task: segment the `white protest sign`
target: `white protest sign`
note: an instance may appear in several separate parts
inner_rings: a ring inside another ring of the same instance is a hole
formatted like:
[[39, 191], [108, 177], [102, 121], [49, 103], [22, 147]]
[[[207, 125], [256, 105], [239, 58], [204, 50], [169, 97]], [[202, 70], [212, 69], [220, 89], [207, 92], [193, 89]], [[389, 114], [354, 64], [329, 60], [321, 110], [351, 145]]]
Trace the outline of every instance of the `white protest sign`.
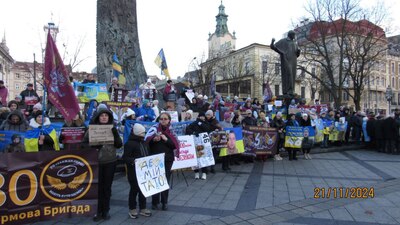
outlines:
[[193, 136], [189, 135], [184, 135], [186, 136], [178, 136], [178, 138], [180, 146], [180, 151], [179, 158], [175, 158], [175, 161], [173, 162], [172, 169], [170, 170], [175, 170], [185, 168], [189, 168], [197, 165], [197, 158]]
[[178, 112], [176, 111], [161, 111], [161, 113], [168, 113], [171, 117], [171, 122], [174, 123], [176, 122], [177, 124], [179, 121]]
[[211, 141], [209, 136], [208, 133], [200, 133], [198, 137], [194, 137], [197, 156], [197, 167], [193, 167], [194, 169], [201, 168], [213, 165], [215, 165], [215, 163], [212, 151]]
[[146, 157], [139, 158], [135, 160], [135, 167], [137, 180], [141, 191], [145, 197], [148, 197], [161, 192], [169, 189], [168, 181], [167, 180], [165, 170], [165, 166], [164, 162], [165, 152], [160, 154], [154, 155]]
[[280, 107], [282, 106], [282, 101], [280, 100], [275, 100], [275, 106]]
[[192, 89], [188, 89], [185, 94], [188, 99], [189, 99], [190, 103], [192, 103], [192, 100], [194, 97], [195, 96], [193, 90]]

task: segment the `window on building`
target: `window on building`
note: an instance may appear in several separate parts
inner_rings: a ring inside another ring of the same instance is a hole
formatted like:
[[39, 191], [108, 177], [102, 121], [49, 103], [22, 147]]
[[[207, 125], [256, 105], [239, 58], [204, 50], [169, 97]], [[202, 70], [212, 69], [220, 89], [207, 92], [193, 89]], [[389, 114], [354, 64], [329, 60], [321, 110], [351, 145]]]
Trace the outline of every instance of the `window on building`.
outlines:
[[20, 88], [20, 86], [17, 82], [15, 85], [15, 90], [19, 90]]
[[239, 82], [236, 82], [232, 83], [229, 85], [231, 95], [232, 94], [238, 96], [239, 94]]
[[311, 73], [314, 78], [316, 73], [316, 69], [314, 66], [311, 70]]
[[242, 81], [240, 87], [240, 92], [244, 94], [247, 94], [251, 95], [251, 80], [244, 80], [246, 81]]
[[250, 62], [246, 62], [245, 65], [245, 73], [248, 74], [250, 73]]
[[16, 79], [20, 79], [20, 74], [18, 73], [16, 73], [15, 76]]
[[391, 74], [394, 75], [395, 73], [395, 65], [392, 61], [391, 66]]
[[[371, 81], [371, 85], [374, 85], [375, 83], [375, 77], [372, 77]], [[380, 79], [377, 79], [377, 83], [378, 81]]]
[[279, 63], [275, 63], [275, 75], [279, 75], [280, 73], [280, 64]]
[[268, 70], [268, 63], [265, 59], [263, 62], [262, 60], [262, 72], [263, 74], [267, 74]]
[[349, 94], [345, 91], [343, 91], [343, 101], [349, 101]]
[[275, 85], [275, 96], [278, 96], [279, 94], [280, 85]]
[[216, 91], [219, 93], [228, 93], [228, 84], [219, 84], [221, 85], [216, 85]]
[[301, 87], [301, 98], [305, 98], [305, 87]]
[[391, 82], [391, 87], [394, 88], [394, 83], [395, 81], [393, 76]]

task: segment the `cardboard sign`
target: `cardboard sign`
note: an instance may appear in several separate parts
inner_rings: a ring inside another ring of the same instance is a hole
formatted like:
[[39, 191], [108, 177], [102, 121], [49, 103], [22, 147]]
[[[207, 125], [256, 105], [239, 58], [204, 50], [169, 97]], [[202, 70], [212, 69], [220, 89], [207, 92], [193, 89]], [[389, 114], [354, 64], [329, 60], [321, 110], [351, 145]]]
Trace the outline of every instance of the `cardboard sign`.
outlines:
[[180, 146], [180, 151], [179, 158], [175, 158], [171, 170], [175, 170], [185, 168], [189, 168], [197, 165], [197, 158], [193, 136], [189, 135], [184, 135], [186, 136], [178, 136], [178, 138]]
[[195, 96], [193, 90], [191, 89], [187, 89], [185, 94], [188, 99], [189, 99], [190, 103], [192, 103], [192, 100], [194, 97]]
[[113, 144], [114, 142], [114, 138], [111, 128], [112, 130], [113, 126], [112, 124], [108, 125], [109, 124], [105, 125], [89, 125], [89, 145]]
[[85, 128], [83, 127], [69, 127], [65, 128], [62, 128], [61, 131], [62, 140], [63, 144], [69, 144], [80, 143], [84, 140], [83, 139], [85, 132]]
[[29, 106], [31, 106], [35, 105], [38, 101], [38, 100], [36, 96], [26, 96], [24, 100], [25, 100], [25, 104]]
[[140, 189], [144, 196], [148, 197], [161, 192], [169, 189], [168, 181], [167, 181], [165, 169], [165, 160], [164, 162], [165, 152], [160, 154], [154, 155], [146, 157], [139, 158], [135, 160], [135, 168], [137, 180]]
[[275, 106], [280, 107], [282, 106], [282, 101], [280, 100], [275, 100]]

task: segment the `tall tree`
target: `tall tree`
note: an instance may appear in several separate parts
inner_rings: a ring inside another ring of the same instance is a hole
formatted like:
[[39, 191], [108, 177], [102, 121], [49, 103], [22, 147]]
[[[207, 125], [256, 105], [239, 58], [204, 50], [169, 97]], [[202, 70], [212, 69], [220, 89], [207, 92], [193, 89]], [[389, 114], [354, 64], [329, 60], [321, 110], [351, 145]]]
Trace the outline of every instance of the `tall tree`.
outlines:
[[137, 15], [136, 0], [120, 0], [116, 1], [102, 0], [97, 0], [97, 73], [99, 82], [104, 82], [109, 83], [113, 75], [112, 70], [112, 58], [114, 53], [118, 56], [119, 60], [122, 65], [123, 71], [126, 77], [126, 85], [128, 89], [132, 89], [136, 83], [144, 83], [147, 76], [142, 59], [139, 42], [137, 23]]
[[[382, 6], [376, 7], [371, 11], [361, 8], [359, 0], [312, 0], [306, 7], [307, 15], [302, 26], [297, 28], [299, 44], [302, 47], [304, 60], [301, 67], [304, 70], [321, 84], [323, 91], [329, 93], [333, 99], [336, 107], [340, 107], [342, 100], [343, 92], [347, 92], [354, 101], [356, 105], [356, 109], [360, 110], [360, 102], [365, 78], [369, 76], [371, 66], [382, 54], [385, 50], [384, 42], [385, 32], [379, 27], [383, 21], [385, 13]], [[310, 68], [306, 63], [318, 65], [321, 72], [320, 74], [313, 74], [306, 68]], [[346, 87], [346, 84], [350, 82], [354, 86]], [[378, 44], [382, 51], [377, 50]]]

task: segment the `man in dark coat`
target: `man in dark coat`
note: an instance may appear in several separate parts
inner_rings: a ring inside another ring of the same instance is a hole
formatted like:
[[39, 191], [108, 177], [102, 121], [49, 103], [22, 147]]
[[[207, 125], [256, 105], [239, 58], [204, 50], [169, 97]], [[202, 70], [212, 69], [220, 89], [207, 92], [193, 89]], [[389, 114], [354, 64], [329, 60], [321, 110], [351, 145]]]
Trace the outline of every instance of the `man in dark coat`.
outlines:
[[390, 116], [384, 120], [383, 125], [383, 132], [385, 143], [385, 145], [384, 152], [387, 153], [391, 154], [396, 152], [396, 143], [398, 136], [398, 127], [393, 117], [391, 116]]

